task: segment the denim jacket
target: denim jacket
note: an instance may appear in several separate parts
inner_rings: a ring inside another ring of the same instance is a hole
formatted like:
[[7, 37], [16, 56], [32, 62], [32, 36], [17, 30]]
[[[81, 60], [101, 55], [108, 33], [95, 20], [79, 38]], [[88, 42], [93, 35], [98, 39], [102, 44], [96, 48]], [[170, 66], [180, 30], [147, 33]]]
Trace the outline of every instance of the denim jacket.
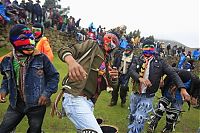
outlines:
[[[38, 106], [38, 101], [40, 97], [40, 96], [44, 96], [48, 98], [54, 93], [56, 93], [58, 86], [59, 78], [59, 74], [53, 65], [49, 60], [48, 57], [41, 53], [37, 50], [35, 50], [32, 56], [27, 65], [25, 79], [24, 85], [25, 83], [24, 94], [24, 100], [27, 107], [27, 108], [35, 106]], [[2, 61], [0, 65], [1, 74], [3, 75], [3, 79], [1, 84], [0, 93], [3, 93], [10, 94], [9, 98], [10, 104], [14, 109], [16, 107], [17, 97], [17, 90], [16, 79], [14, 74], [13, 63], [13, 56], [11, 52], [11, 54], [5, 57]]]

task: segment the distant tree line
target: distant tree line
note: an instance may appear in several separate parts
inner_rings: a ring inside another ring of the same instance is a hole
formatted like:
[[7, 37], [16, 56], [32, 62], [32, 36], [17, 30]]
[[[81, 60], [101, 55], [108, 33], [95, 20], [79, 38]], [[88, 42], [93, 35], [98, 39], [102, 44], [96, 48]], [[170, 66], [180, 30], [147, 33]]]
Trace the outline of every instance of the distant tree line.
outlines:
[[58, 5], [58, 2], [60, 2], [60, 0], [45, 0], [44, 5], [47, 9], [52, 8], [59, 8], [60, 10], [61, 6], [62, 5]]

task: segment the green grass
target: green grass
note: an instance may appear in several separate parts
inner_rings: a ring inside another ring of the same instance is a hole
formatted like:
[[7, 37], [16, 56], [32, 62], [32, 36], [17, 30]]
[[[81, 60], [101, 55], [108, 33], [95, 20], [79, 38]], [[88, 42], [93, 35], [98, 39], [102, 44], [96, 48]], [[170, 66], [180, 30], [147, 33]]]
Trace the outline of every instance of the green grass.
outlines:
[[[103, 118], [104, 122], [102, 123], [108, 125], [113, 125], [119, 129], [119, 133], [127, 133], [128, 117], [129, 112], [128, 107], [130, 92], [129, 93], [128, 100], [126, 106], [127, 107], [121, 108], [120, 105], [120, 99], [117, 106], [111, 107], [108, 106], [109, 102], [110, 102], [111, 94], [105, 91], [103, 91], [100, 96], [95, 106], [95, 108], [94, 113], [97, 118]], [[73, 125], [66, 116], [62, 119], [58, 119], [56, 116], [52, 118], [50, 115], [50, 107], [48, 107], [47, 110], [44, 121], [43, 126], [45, 133], [76, 133], [75, 127]], [[187, 104], [184, 104], [183, 108], [186, 112], [182, 114], [181, 121], [177, 126], [175, 132], [178, 133], [196, 133], [198, 129], [199, 126], [200, 128], [200, 111], [196, 109], [192, 108], [191, 109], [190, 111], [187, 111]], [[59, 72], [60, 76], [59, 89], [61, 89], [61, 82], [63, 78], [67, 71], [67, 65], [61, 62], [58, 58], [56, 54], [55, 53], [55, 57], [53, 63]], [[27, 118], [25, 117], [21, 123], [17, 126], [17, 128], [16, 132], [19, 133], [25, 133], [28, 126], [27, 122]], [[0, 106], [0, 121], [1, 121], [6, 110], [8, 106], [8, 102], [6, 103], [1, 103]], [[160, 132], [165, 125], [165, 116], [163, 116], [163, 117], [160, 121], [158, 126], [156, 132]], [[0, 56], [3, 55], [8, 52], [6, 49], [0, 48]], [[154, 103], [155, 104], [160, 96], [160, 92], [158, 92]], [[53, 94], [55, 95], [52, 95], [52, 100], [54, 100], [57, 94]], [[2, 76], [0, 76], [0, 81], [2, 80]], [[8, 101], [8, 96], [7, 99]]]

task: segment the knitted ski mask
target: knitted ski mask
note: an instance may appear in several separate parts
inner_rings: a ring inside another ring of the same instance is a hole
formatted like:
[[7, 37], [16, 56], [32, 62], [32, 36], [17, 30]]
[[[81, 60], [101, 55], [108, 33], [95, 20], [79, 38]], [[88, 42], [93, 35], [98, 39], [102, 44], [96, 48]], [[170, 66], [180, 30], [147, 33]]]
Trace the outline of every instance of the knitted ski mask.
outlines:
[[145, 39], [147, 40], [144, 40], [142, 47], [143, 52], [144, 56], [148, 57], [154, 55], [155, 53], [155, 45], [153, 41], [149, 39]]
[[13, 26], [10, 31], [9, 35], [9, 39], [15, 50], [16, 51], [17, 51], [25, 55], [26, 55], [23, 51], [23, 50], [30, 51], [34, 50], [35, 46], [35, 42], [34, 38], [35, 39], [30, 29], [26, 26], [22, 24], [17, 24]]
[[131, 54], [133, 51], [133, 46], [131, 45], [127, 45], [125, 49], [125, 55], [127, 56], [131, 55]]
[[35, 23], [34, 25], [33, 23], [32, 30], [32, 31], [34, 35], [35, 39], [40, 39], [38, 38], [42, 37], [43, 33], [43, 25], [40, 23]]

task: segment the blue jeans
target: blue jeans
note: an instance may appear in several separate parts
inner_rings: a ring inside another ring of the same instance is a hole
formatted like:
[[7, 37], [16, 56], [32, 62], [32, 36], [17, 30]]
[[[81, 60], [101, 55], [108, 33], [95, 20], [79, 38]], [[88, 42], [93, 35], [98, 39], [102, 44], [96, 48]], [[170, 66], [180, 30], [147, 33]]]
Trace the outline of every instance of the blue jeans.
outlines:
[[152, 101], [153, 103], [153, 97], [147, 97], [147, 95], [145, 94], [136, 94], [132, 93], [130, 97], [130, 122], [128, 128], [129, 132], [127, 133], [139, 133], [143, 130], [144, 126], [145, 123], [148, 118], [149, 120], [149, 116], [148, 113], [152, 111], [153, 111], [153, 106]]
[[182, 110], [183, 102], [184, 101], [176, 99], [171, 96], [163, 96], [166, 97], [168, 99], [171, 104], [171, 106], [169, 107], [174, 108], [180, 111]]
[[74, 96], [70, 94], [66, 93], [64, 95], [64, 99], [62, 105], [66, 114], [68, 117], [74, 124], [77, 130], [90, 129], [92, 129], [98, 132], [98, 133], [102, 133], [102, 131], [94, 116], [93, 111], [94, 109], [94, 105], [92, 101], [83, 96]]
[[16, 126], [20, 123], [24, 116], [26, 115], [28, 119], [29, 129], [28, 127], [27, 133], [41, 133], [41, 129], [44, 117], [46, 110], [46, 106], [44, 106], [32, 107], [27, 110], [25, 109], [26, 107], [24, 103], [24, 102], [21, 101], [17, 103], [17, 107], [16, 108], [12, 108], [9, 104], [6, 114], [4, 116], [3, 120], [0, 126], [0, 133], [8, 133], [14, 130]]

